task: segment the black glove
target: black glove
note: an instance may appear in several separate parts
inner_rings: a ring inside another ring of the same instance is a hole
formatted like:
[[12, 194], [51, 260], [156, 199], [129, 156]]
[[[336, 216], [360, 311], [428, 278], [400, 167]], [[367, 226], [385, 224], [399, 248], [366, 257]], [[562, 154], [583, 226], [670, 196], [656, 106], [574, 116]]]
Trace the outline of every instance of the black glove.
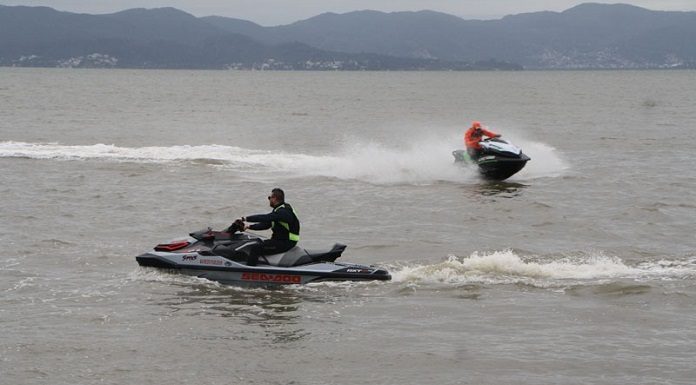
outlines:
[[235, 233], [239, 231], [244, 231], [244, 227], [245, 227], [244, 223], [241, 219], [237, 219], [227, 228], [226, 232], [233, 233]]

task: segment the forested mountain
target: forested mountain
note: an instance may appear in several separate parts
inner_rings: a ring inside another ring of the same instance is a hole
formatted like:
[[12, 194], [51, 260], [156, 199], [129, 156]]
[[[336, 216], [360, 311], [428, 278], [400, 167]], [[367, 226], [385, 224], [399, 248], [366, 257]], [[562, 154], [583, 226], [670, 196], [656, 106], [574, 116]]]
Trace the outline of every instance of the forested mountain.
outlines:
[[547, 68], [664, 68], [693, 66], [696, 61], [696, 12], [661, 12], [625, 5], [583, 4], [562, 12], [542, 12], [514, 15], [491, 21], [468, 20], [432, 11], [386, 13], [374, 11], [360, 11], [343, 14], [328, 13], [287, 25], [266, 27], [244, 20], [214, 16], [199, 18], [174, 8], [132, 9], [112, 14], [96, 15], [61, 12], [45, 7], [0, 6], [0, 65], [13, 66], [113, 67], [130, 68], [204, 68], [332, 70], [441, 70]]

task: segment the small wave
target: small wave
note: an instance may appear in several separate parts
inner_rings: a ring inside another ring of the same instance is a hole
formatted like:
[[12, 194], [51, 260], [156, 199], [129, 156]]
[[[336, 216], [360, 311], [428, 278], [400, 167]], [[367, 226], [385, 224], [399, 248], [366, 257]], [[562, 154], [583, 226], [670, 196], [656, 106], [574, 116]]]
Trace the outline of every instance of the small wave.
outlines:
[[514, 284], [518, 283], [541, 287], [565, 286], [570, 282], [581, 281], [595, 283], [608, 279], [683, 279], [696, 275], [696, 266], [693, 262], [663, 261], [651, 263], [643, 263], [637, 266], [629, 266], [619, 258], [600, 255], [580, 258], [562, 258], [556, 261], [542, 262], [523, 259], [510, 250], [485, 254], [475, 253], [468, 257], [451, 256], [444, 262], [428, 265], [410, 265], [392, 268], [392, 279], [397, 282], [432, 284]]
[[41, 244], [49, 244], [55, 247], [66, 246], [74, 246], [75, 244], [71, 242], [58, 239], [50, 238], [52, 239], [45, 239], [40, 241]]
[[173, 274], [163, 270], [148, 268], [138, 268], [130, 273], [127, 280], [134, 281], [155, 282], [182, 285], [203, 285], [208, 286], [211, 288], [219, 288], [223, 286], [220, 283], [202, 278], [181, 274]]
[[100, 159], [114, 161], [154, 163], [159, 163], [177, 161], [188, 161], [206, 164], [218, 164], [225, 161], [229, 162], [248, 163], [254, 164], [254, 155], [266, 155], [268, 152], [242, 149], [238, 147], [217, 145], [207, 145], [193, 146], [187, 145], [163, 147], [155, 146], [130, 148], [104, 144], [84, 145], [62, 145], [53, 143], [0, 142], [0, 158], [11, 158], [15, 157], [32, 159], [81, 160]]
[[13, 291], [19, 291], [26, 288], [32, 288], [36, 286], [37, 286], [36, 279], [36, 277], [25, 277], [11, 287], [5, 290], [6, 292]]
[[601, 284], [593, 287], [583, 286], [581, 285], [573, 286], [565, 290], [566, 293], [572, 295], [583, 295], [589, 291], [591, 294], [613, 297], [620, 297], [625, 296], [646, 294], [652, 291], [652, 287], [650, 285], [642, 284], [628, 284], [620, 282], [612, 282], [614, 283]]

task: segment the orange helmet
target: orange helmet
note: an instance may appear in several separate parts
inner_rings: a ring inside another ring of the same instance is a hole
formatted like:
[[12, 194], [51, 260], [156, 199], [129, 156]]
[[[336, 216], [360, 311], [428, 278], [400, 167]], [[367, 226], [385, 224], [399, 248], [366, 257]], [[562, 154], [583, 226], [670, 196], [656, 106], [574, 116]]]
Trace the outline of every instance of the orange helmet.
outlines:
[[479, 121], [475, 121], [473, 122], [472, 123], [472, 128], [479, 129], [481, 128], [481, 123]]

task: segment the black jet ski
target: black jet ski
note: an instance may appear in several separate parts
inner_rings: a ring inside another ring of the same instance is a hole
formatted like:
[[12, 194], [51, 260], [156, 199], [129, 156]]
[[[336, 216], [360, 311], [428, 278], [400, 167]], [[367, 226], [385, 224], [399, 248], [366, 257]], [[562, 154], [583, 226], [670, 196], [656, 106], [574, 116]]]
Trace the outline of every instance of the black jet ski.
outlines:
[[497, 138], [489, 138], [480, 142], [482, 149], [482, 155], [476, 159], [473, 159], [466, 150], [456, 150], [452, 153], [456, 162], [461, 162], [464, 164], [476, 164], [482, 176], [487, 179], [496, 180], [503, 180], [510, 177], [522, 169], [530, 159], [522, 150], [508, 141], [499, 137]]
[[345, 281], [390, 280], [391, 276], [385, 269], [365, 265], [335, 262], [348, 246], [336, 243], [330, 250], [307, 250], [296, 246], [284, 253], [260, 257], [257, 266], [248, 266], [246, 262], [248, 254], [253, 246], [264, 238], [258, 235], [237, 230], [234, 224], [224, 231], [214, 231], [210, 228], [192, 233], [187, 238], [156, 245], [153, 250], [136, 257], [139, 266], [159, 268], [215, 281], [226, 284], [250, 284], [254, 285], [283, 284], [304, 284], [323, 281]]

